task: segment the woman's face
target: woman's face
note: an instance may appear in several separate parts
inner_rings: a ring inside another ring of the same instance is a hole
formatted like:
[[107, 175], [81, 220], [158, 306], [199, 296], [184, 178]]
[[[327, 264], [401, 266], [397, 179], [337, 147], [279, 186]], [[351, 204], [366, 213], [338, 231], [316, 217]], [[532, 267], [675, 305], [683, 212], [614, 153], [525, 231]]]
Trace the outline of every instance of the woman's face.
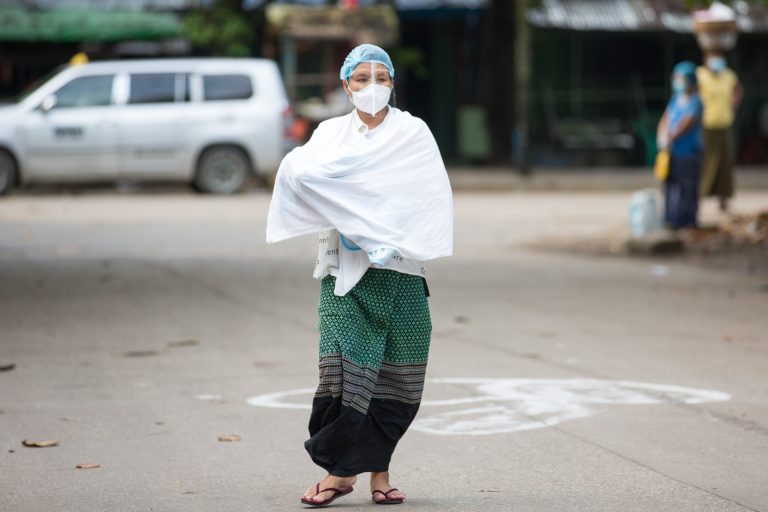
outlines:
[[694, 87], [686, 77], [682, 74], [678, 73], [674, 73], [672, 80], [673, 89], [677, 92], [688, 94], [694, 93]]
[[344, 82], [344, 88], [356, 93], [365, 87], [373, 83], [393, 88], [393, 82], [389, 75], [389, 71], [386, 66], [378, 63], [362, 62], [353, 71], [347, 82]]

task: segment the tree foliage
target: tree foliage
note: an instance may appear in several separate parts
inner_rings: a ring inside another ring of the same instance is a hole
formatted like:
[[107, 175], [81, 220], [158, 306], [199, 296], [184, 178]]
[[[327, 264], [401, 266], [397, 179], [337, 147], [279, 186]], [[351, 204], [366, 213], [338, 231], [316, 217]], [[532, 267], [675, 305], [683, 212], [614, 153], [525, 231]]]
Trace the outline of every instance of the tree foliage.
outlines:
[[251, 47], [255, 41], [256, 37], [254, 24], [251, 16], [242, 10], [240, 0], [215, 0], [210, 7], [192, 10], [182, 19], [182, 34], [189, 39], [193, 46], [201, 50], [208, 55], [238, 57], [251, 56]]

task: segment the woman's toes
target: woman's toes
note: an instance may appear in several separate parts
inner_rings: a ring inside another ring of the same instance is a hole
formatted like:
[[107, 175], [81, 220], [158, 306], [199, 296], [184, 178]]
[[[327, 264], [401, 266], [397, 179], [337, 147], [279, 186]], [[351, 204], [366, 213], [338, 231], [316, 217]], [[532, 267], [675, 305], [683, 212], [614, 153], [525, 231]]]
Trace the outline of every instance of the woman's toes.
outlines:
[[311, 500], [315, 502], [321, 502], [325, 500], [330, 498], [333, 494], [333, 491], [325, 491], [327, 492], [322, 492], [312, 497]]
[[328, 476], [320, 482], [319, 486], [312, 486], [307, 489], [304, 495], [304, 499], [316, 502], [321, 502], [329, 498], [333, 495], [333, 491], [322, 492], [318, 493], [318, 490], [330, 487], [337, 488], [345, 488], [354, 485], [356, 481], [356, 477], [342, 478], [329, 476]]
[[384, 486], [378, 489], [382, 492], [376, 492], [373, 496], [374, 501], [379, 502], [388, 499], [406, 499], [406, 495], [402, 492], [398, 490], [392, 490], [389, 492], [384, 493], [386, 489], [391, 489], [387, 486]]

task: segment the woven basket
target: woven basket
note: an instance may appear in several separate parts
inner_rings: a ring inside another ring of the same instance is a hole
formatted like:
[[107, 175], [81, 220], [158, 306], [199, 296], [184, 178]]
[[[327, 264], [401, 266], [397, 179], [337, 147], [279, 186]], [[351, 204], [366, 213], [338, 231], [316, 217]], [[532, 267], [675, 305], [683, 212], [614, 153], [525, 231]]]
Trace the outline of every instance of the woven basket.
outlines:
[[727, 51], [734, 48], [737, 40], [738, 28], [735, 21], [731, 20], [725, 21], [706, 21], [696, 20], [694, 23], [694, 30], [698, 43], [702, 50], [707, 51]]

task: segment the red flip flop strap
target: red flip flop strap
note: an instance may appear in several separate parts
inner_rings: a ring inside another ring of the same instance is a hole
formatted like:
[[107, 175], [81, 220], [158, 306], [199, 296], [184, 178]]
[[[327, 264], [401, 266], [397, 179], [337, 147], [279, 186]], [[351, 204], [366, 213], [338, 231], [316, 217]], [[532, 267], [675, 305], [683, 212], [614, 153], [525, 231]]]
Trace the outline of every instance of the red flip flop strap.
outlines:
[[319, 490], [319, 484], [318, 486], [318, 490], [317, 494], [320, 494], [328, 491], [332, 491], [336, 493], [343, 493], [347, 490], [341, 490], [337, 488], [326, 488], [322, 490]]
[[382, 494], [385, 498], [389, 499], [389, 494], [395, 491], [399, 491], [399, 489], [395, 488], [393, 488], [385, 492], [380, 490], [376, 490], [372, 491], [372, 495], [374, 495], [377, 493], [378, 493]]

